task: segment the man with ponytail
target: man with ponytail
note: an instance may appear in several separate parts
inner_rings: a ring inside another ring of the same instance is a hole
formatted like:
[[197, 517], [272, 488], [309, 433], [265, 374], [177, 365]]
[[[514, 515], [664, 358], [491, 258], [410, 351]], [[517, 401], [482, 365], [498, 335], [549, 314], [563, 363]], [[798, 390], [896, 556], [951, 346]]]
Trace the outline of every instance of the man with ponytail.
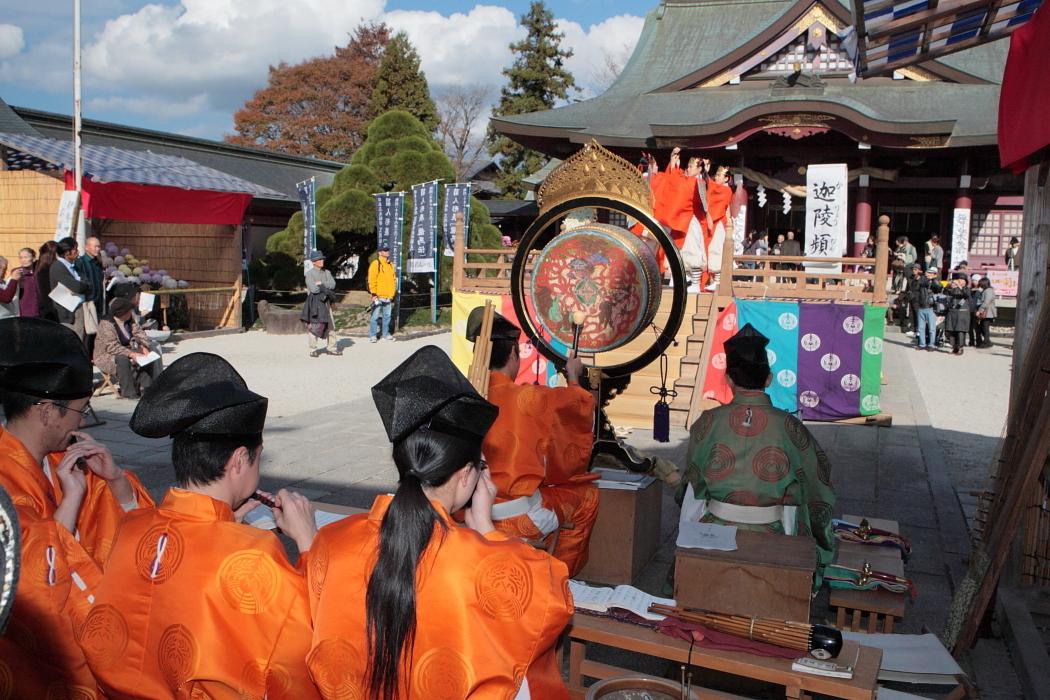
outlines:
[[[495, 530], [490, 512], [496, 491], [481, 455], [482, 440], [496, 416], [498, 409], [480, 396], [440, 349], [429, 345], [416, 352], [371, 390], [393, 449], [393, 458], [400, 477], [396, 493], [377, 497], [369, 513], [351, 517], [321, 529], [312, 547], [308, 579], [315, 628], [308, 667], [325, 700], [356, 698], [375, 700], [494, 699], [527, 698], [561, 700], [568, 696], [555, 661], [554, 645], [573, 612], [565, 564]], [[458, 526], [451, 516], [464, 508], [466, 527]]]
[[[598, 474], [588, 472], [593, 441], [594, 397], [578, 383], [583, 364], [576, 357], [566, 361], [567, 387], [552, 387], [514, 384], [519, 368], [519, 328], [497, 313], [493, 315], [488, 400], [499, 407], [499, 415], [485, 439], [483, 448], [499, 493], [493, 512], [497, 528], [507, 534], [534, 540], [551, 537], [558, 530], [553, 555], [567, 565], [570, 576], [575, 576], [587, 562], [590, 536], [598, 511], [599, 491], [593, 483]], [[480, 332], [482, 308], [478, 307], [467, 319], [466, 338], [474, 342]]]
[[169, 489], [159, 507], [132, 512], [120, 526], [93, 605], [76, 635], [107, 698], [292, 698], [308, 700], [319, 697], [304, 663], [311, 641], [310, 609], [303, 567], [316, 530], [312, 505], [301, 495], [281, 489], [274, 498], [274, 521], [300, 550], [299, 570], [289, 564], [282, 545], [274, 534], [239, 522], [258, 502], [252, 498], [258, 486], [267, 399], [249, 390], [240, 374], [220, 356], [194, 352], [177, 360], [145, 391], [131, 419], [130, 428], [146, 438], [172, 438], [172, 460], [178, 485]]

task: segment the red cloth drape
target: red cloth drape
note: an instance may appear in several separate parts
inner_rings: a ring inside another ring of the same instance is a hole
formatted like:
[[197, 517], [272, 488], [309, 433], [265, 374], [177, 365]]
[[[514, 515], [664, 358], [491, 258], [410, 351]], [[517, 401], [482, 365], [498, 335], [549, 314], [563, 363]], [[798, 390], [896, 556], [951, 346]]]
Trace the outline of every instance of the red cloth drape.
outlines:
[[999, 106], [998, 137], [1001, 166], [1018, 173], [1028, 167], [1028, 157], [1050, 144], [1050, 82], [1047, 78], [1047, 68], [1050, 64], [1050, 10], [1045, 2], [1027, 22], [1013, 32], [1002, 84]]
[[[220, 192], [207, 190], [190, 190], [172, 187], [116, 182], [100, 183], [86, 177], [82, 184], [82, 209], [86, 217], [134, 221], [185, 224], [216, 224], [239, 225], [252, 196], [245, 193]], [[65, 171], [66, 190], [74, 189], [72, 172]]]

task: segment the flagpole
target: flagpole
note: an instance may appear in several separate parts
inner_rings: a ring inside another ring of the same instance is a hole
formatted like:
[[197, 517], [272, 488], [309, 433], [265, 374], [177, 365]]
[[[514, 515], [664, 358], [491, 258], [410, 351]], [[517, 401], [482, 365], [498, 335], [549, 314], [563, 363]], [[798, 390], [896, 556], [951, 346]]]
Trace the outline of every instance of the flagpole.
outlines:
[[[74, 117], [73, 121], [74, 139], [74, 181], [78, 204], [78, 209], [81, 208], [83, 167], [82, 162], [82, 149], [81, 134], [82, 130], [81, 99], [81, 0], [73, 0], [74, 27], [73, 38]], [[77, 216], [77, 241], [81, 251], [85, 246], [86, 238], [84, 216]]]

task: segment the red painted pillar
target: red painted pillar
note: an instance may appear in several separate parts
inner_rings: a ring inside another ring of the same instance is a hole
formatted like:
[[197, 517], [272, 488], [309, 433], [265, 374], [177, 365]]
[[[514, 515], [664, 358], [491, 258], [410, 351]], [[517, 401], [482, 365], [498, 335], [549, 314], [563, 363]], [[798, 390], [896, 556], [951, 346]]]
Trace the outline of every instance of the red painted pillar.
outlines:
[[872, 212], [870, 200], [870, 189], [867, 185], [868, 176], [862, 174], [859, 179], [860, 185], [857, 190], [857, 198], [855, 208], [855, 222], [852, 246], [850, 248], [850, 257], [859, 257], [862, 253], [868, 238], [872, 233]]

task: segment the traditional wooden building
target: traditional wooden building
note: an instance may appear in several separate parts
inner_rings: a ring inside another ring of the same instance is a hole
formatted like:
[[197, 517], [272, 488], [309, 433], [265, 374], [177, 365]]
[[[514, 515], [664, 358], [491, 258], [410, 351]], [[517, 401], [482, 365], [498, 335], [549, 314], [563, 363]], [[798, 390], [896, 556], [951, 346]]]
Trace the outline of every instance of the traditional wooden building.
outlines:
[[[186, 293], [187, 326], [194, 329], [238, 326], [241, 322], [241, 273], [250, 257], [264, 253], [266, 237], [286, 227], [289, 219], [300, 208], [295, 183], [316, 176], [319, 186], [328, 185], [343, 164], [91, 120], [83, 120], [86, 208], [90, 234], [114, 243], [191, 284]], [[16, 261], [20, 247], [36, 248], [54, 236], [61, 194], [70, 186], [72, 155], [72, 122], [68, 116], [9, 106], [0, 99], [0, 254]]]
[[[890, 215], [892, 235], [907, 235], [918, 247], [936, 232], [950, 253], [954, 233], [957, 243], [952, 263], [966, 256], [972, 266], [1003, 267], [1003, 254], [1011, 237], [1021, 235], [1023, 182], [999, 167], [996, 145], [997, 104], [1007, 45], [1002, 40], [900, 70], [891, 76], [856, 80], [851, 44], [852, 14], [839, 0], [665, 0], [648, 14], [638, 44], [615, 84], [598, 97], [550, 110], [494, 119], [494, 128], [521, 143], [553, 157], [565, 158], [592, 139], [634, 162], [644, 152], [654, 153], [663, 167], [673, 146], [731, 167], [749, 190], [747, 230], [780, 234], [789, 228], [804, 230], [805, 168], [814, 163], [845, 163], [849, 165], [851, 214], [848, 226], [856, 254], [881, 214]], [[758, 206], [758, 185], [766, 189], [766, 206]]]

